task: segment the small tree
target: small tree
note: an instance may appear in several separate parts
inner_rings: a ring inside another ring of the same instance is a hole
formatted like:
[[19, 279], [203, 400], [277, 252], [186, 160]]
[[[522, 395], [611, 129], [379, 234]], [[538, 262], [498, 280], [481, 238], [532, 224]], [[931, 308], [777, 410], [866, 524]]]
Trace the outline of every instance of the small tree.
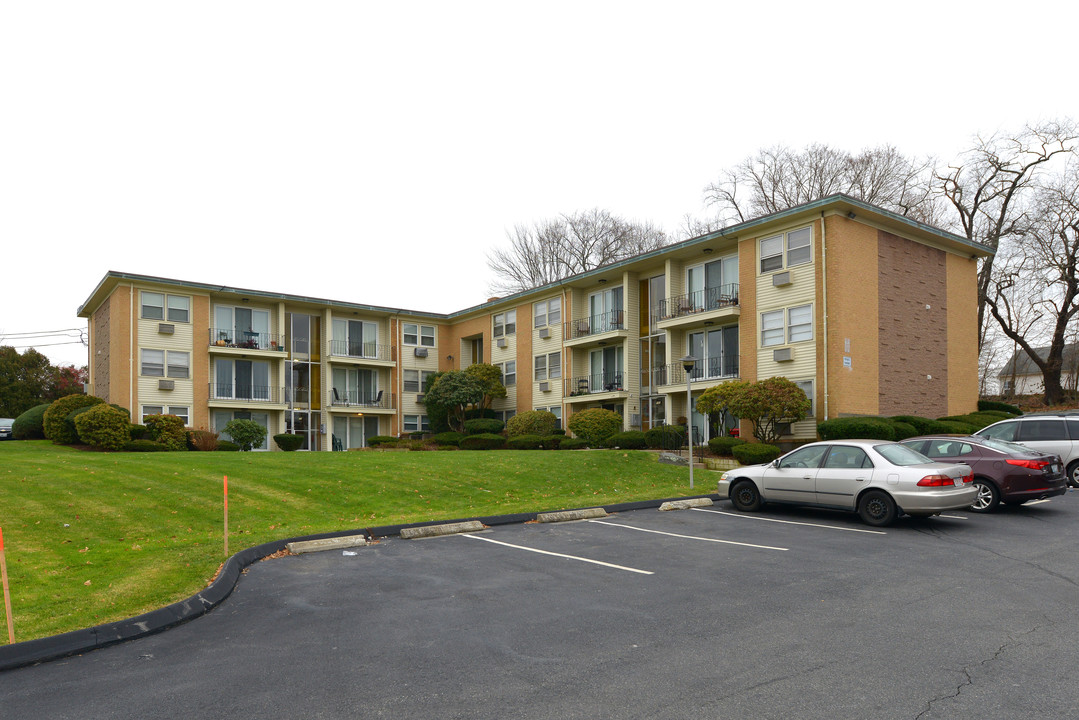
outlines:
[[474, 363], [466, 368], [464, 372], [478, 380], [483, 390], [483, 396], [478, 405], [480, 409], [490, 408], [493, 399], [507, 397], [507, 391], [502, 381], [502, 370], [493, 364], [483, 363]]
[[573, 413], [569, 418], [568, 427], [577, 437], [583, 439], [592, 447], [601, 447], [613, 435], [622, 429], [623, 421], [622, 416], [613, 411], [599, 408], [590, 408]]
[[777, 426], [780, 422], [796, 422], [805, 418], [812, 404], [802, 389], [784, 377], [773, 377], [754, 383], [735, 381], [711, 388], [702, 395], [696, 406], [698, 412], [704, 414], [726, 410], [739, 419], [750, 420], [753, 424], [753, 436], [762, 443], [774, 443], [780, 439]]
[[250, 451], [256, 446], [261, 446], [267, 436], [267, 429], [260, 424], [252, 420], [240, 420], [229, 421], [224, 428], [224, 433], [228, 435], [234, 443], [240, 446], [241, 451]]
[[449, 371], [442, 375], [432, 386], [425, 396], [425, 404], [433, 404], [446, 408], [447, 412], [447, 420], [451, 428], [459, 432], [463, 431], [463, 425], [465, 417], [465, 411], [468, 406], [480, 403], [484, 396], [484, 387], [478, 378], [463, 371]]

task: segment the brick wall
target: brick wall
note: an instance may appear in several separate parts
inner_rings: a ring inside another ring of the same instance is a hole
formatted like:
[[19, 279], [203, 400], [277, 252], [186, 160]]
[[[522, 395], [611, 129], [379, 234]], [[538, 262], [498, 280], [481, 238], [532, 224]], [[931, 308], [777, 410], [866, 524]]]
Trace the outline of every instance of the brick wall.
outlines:
[[91, 350], [91, 366], [93, 370], [92, 382], [94, 395], [109, 402], [110, 380], [110, 341], [111, 337], [110, 314], [110, 298], [106, 298], [93, 314], [92, 319], [93, 346]]

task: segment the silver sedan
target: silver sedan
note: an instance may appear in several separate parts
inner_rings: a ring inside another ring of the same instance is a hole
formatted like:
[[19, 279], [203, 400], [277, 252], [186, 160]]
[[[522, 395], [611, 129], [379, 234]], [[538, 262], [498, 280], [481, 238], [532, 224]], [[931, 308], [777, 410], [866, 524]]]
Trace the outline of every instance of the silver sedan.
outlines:
[[876, 440], [842, 440], [817, 442], [802, 446], [768, 464], [742, 467], [723, 473], [718, 485], [718, 495], [730, 498], [736, 509], [748, 512], [757, 511], [764, 502], [806, 505], [856, 511], [865, 523], [874, 526], [890, 525], [900, 512], [915, 516], [927, 516], [944, 511], [969, 507], [978, 495], [973, 483], [973, 471], [964, 464], [934, 462], [920, 453], [900, 444]]

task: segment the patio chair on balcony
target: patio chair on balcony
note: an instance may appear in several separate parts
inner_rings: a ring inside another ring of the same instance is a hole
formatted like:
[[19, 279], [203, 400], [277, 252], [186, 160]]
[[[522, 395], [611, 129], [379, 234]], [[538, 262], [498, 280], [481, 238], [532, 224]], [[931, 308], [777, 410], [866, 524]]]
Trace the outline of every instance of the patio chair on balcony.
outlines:
[[383, 394], [383, 390], [379, 390], [373, 398], [364, 404], [369, 407], [380, 407]]

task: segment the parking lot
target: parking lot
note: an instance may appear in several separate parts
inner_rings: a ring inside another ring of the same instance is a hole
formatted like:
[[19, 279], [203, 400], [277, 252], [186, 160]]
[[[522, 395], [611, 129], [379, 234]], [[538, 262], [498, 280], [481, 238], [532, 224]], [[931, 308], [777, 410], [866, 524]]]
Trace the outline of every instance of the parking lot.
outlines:
[[282, 558], [253, 565], [224, 604], [200, 619], [155, 636], [72, 658], [0, 674], [4, 718], [338, 717], [553, 718], [958, 718], [1075, 717], [1079, 690], [1071, 675], [1079, 633], [1072, 611], [1079, 596], [1079, 490], [1060, 497], [987, 515], [956, 511], [926, 520], [903, 519], [883, 530], [868, 528], [852, 514], [768, 507], [760, 514], [736, 514], [725, 501], [706, 509], [665, 512], [640, 510], [591, 521], [501, 526], [478, 534], [419, 540], [385, 539], [374, 547]]

